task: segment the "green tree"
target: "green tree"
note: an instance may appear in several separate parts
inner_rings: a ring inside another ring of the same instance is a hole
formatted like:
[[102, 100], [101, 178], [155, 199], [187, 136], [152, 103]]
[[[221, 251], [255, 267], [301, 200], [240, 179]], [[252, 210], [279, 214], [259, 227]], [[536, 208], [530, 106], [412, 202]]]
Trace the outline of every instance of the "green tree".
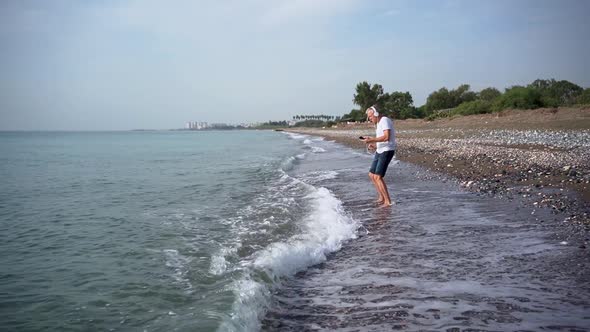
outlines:
[[301, 121], [294, 125], [296, 127], [322, 127], [326, 125], [326, 123], [320, 120], [309, 119], [307, 120]]
[[350, 113], [343, 115], [340, 121], [358, 121], [362, 122], [366, 120], [366, 116], [365, 111], [362, 111], [358, 109], [352, 109]]
[[580, 94], [576, 100], [576, 103], [579, 104], [586, 105], [590, 105], [590, 88], [585, 88]]
[[409, 92], [400, 92], [396, 91], [386, 95], [387, 97], [384, 102], [382, 109], [385, 115], [389, 116], [393, 116], [393, 118], [402, 119], [407, 117], [413, 110], [413, 98]]
[[476, 92], [470, 91], [470, 85], [466, 84], [463, 84], [461, 85], [455, 89], [450, 91], [451, 98], [452, 102], [455, 105], [451, 107], [456, 107], [462, 103], [472, 101], [476, 99], [478, 94], [474, 93]]
[[424, 107], [415, 107], [413, 106], [400, 111], [399, 119], [422, 118], [424, 117]]
[[384, 93], [383, 86], [374, 83], [372, 87], [368, 82], [364, 81], [357, 84], [356, 88], [356, 92], [354, 95], [353, 102], [360, 107], [360, 110], [364, 111], [371, 106], [376, 104], [380, 107], [382, 107], [387, 97]]
[[487, 101], [491, 101], [495, 99], [501, 95], [501, 93], [498, 89], [491, 87], [489, 87], [482, 90], [478, 93], [478, 99], [480, 100]]
[[515, 86], [510, 88], [506, 89], [505, 93], [495, 100], [493, 107], [493, 111], [500, 111], [506, 109], [531, 109], [538, 108], [543, 106], [542, 96], [540, 92], [536, 89], [528, 87]]
[[414, 113], [417, 118], [424, 118], [426, 117], [428, 112], [426, 106], [426, 104], [423, 105], [419, 107], [415, 108]]
[[437, 110], [445, 109], [453, 107], [452, 99], [450, 94], [448, 90], [444, 87], [437, 91], [433, 92], [427, 97], [426, 106], [426, 111], [431, 112]]
[[554, 79], [545, 80], [541, 79], [537, 79], [527, 87], [538, 90], [541, 94], [544, 106], [549, 106], [553, 107], [573, 105], [578, 97], [583, 92], [583, 88], [573, 83], [566, 80], [557, 81]]
[[475, 100], [473, 101], [465, 102], [461, 104], [455, 108], [451, 111], [450, 115], [468, 115], [477, 114], [492, 113], [492, 102], [485, 100]]
[[455, 89], [449, 91], [444, 87], [432, 93], [428, 96], [426, 105], [426, 109], [430, 114], [434, 111], [453, 108], [456, 107], [462, 103], [472, 101], [477, 98], [477, 94], [471, 91], [470, 90], [470, 86], [467, 84], [463, 84]]

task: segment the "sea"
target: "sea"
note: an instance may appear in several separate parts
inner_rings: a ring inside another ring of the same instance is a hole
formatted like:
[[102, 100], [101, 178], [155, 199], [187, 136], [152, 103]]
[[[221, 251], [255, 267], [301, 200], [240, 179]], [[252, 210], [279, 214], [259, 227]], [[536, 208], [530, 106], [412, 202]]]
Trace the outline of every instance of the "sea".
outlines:
[[0, 132], [0, 331], [255, 331], [261, 329], [261, 321], [273, 294], [287, 278], [318, 263], [363, 232], [363, 227], [343, 207], [338, 197], [324, 185], [344, 174], [356, 176], [368, 185], [366, 174], [372, 156], [317, 137], [275, 131], [237, 130], [229, 131], [35, 132]]
[[[0, 331], [360, 331], [590, 331], [590, 262], [585, 243], [563, 235], [568, 223], [562, 216], [524, 201], [515, 185], [512, 198], [493, 197], [468, 191], [449, 178], [416, 165], [393, 160], [385, 179], [396, 205], [379, 209], [374, 202], [376, 195], [367, 173], [373, 155], [318, 137], [285, 132], [254, 130], [222, 131], [35, 132], [0, 132]], [[439, 160], [452, 166], [453, 160]]]

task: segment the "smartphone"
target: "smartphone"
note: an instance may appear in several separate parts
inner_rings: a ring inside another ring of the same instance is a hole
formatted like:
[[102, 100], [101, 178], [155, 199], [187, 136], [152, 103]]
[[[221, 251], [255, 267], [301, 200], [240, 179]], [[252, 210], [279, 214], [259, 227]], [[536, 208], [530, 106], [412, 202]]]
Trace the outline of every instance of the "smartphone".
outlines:
[[359, 135], [359, 139], [364, 140], [365, 138], [366, 137], [360, 136]]

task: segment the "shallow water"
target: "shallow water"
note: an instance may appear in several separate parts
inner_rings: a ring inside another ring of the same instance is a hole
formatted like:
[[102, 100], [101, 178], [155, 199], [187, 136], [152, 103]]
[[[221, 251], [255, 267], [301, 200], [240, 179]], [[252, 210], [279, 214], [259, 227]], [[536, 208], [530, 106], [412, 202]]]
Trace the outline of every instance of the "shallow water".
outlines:
[[259, 317], [267, 307], [270, 290], [278, 286], [278, 281], [325, 259], [325, 255], [339, 249], [343, 242], [356, 236], [357, 223], [342, 212], [340, 200], [318, 183], [337, 177], [337, 172], [331, 169], [294, 175], [299, 164], [313, 163], [313, 155], [330, 154], [331, 145], [320, 140], [269, 131], [211, 131], [204, 132], [0, 132], [0, 267], [0, 330], [57, 330], [62, 331], [115, 330], [177, 331], [256, 330], [260, 324]]
[[390, 209], [375, 208], [372, 202], [372, 190], [367, 179], [343, 175], [326, 185], [344, 202], [344, 208], [362, 223], [367, 233], [358, 239], [347, 243], [341, 250], [329, 256], [327, 261], [298, 274], [274, 293], [271, 308], [264, 320], [263, 330], [272, 331], [328, 330], [361, 331], [407, 330], [412, 331], [532, 331], [545, 330], [568, 331], [587, 331], [590, 324], [590, 278], [587, 273], [580, 274], [573, 257], [578, 249], [561, 243], [552, 237], [558, 226], [548, 212], [537, 210], [532, 217], [530, 209], [520, 206], [518, 202], [475, 195], [432, 177], [430, 172], [401, 162], [392, 169], [386, 178], [397, 204]]

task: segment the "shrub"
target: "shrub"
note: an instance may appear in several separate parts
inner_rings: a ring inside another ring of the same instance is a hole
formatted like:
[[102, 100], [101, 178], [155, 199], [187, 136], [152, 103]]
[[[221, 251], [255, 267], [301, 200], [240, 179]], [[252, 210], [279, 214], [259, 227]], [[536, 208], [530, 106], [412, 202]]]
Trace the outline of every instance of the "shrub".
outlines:
[[574, 104], [579, 96], [582, 92], [583, 88], [571, 82], [565, 80], [557, 81], [553, 79], [546, 80], [538, 79], [528, 85], [529, 88], [533, 88], [537, 90], [541, 93], [544, 106], [556, 107], [559, 106], [569, 106]]
[[517, 86], [506, 90], [506, 92], [495, 100], [492, 110], [498, 112], [507, 109], [533, 109], [543, 107], [544, 105], [542, 101], [541, 94], [537, 89]]
[[576, 101], [577, 104], [588, 105], [590, 104], [590, 88], [585, 88], [577, 98]]
[[425, 120], [428, 121], [432, 121], [436, 119], [437, 117], [435, 113], [433, 113], [425, 117]]
[[327, 124], [323, 121], [319, 120], [305, 120], [300, 122], [299, 122], [294, 125], [296, 127], [322, 127], [326, 125]]
[[491, 87], [481, 90], [478, 94], [478, 99], [486, 101], [491, 101], [497, 98], [501, 95], [500, 91], [495, 88]]
[[407, 109], [402, 109], [399, 113], [399, 119], [407, 119], [412, 118], [416, 118], [419, 117], [415, 114], [414, 109], [410, 108], [405, 108]]
[[541, 102], [544, 107], [556, 107], [560, 106], [560, 102], [557, 98], [545, 95], [542, 95], [541, 98]]
[[492, 112], [492, 103], [488, 101], [479, 100], [472, 101], [463, 103], [451, 111], [451, 115], [464, 115], [483, 114]]
[[463, 84], [456, 88], [450, 91], [444, 87], [438, 90], [433, 92], [428, 96], [426, 104], [426, 108], [428, 111], [432, 111], [452, 108], [457, 106], [464, 102], [472, 101], [477, 98], [477, 93], [470, 91], [470, 86], [467, 84]]

